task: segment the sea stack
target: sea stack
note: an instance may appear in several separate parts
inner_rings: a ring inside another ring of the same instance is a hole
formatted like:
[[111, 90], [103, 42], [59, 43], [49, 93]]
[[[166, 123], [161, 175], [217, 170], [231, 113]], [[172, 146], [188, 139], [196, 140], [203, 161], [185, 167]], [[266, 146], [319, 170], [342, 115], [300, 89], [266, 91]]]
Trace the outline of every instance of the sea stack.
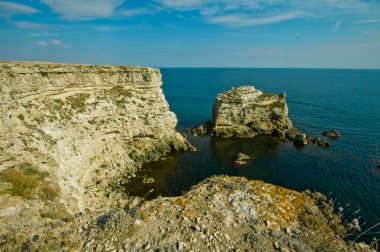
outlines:
[[231, 90], [222, 93], [217, 96], [216, 101], [213, 107], [213, 115], [214, 135], [218, 137], [252, 137], [256, 135], [270, 135], [275, 132], [283, 132], [292, 128], [292, 124], [288, 116], [288, 108], [286, 103], [284, 94], [277, 95], [268, 93], [264, 93], [252, 86], [242, 86], [240, 87], [236, 87]]

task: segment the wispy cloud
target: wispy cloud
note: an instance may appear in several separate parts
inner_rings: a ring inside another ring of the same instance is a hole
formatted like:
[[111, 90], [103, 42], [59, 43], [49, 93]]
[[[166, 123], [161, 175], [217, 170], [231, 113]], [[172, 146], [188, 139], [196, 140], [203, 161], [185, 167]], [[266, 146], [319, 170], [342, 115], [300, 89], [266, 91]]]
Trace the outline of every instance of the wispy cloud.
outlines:
[[48, 43], [45, 41], [37, 41], [36, 43], [35, 41], [35, 45], [43, 47], [47, 45]]
[[303, 14], [298, 12], [291, 12], [270, 16], [256, 18], [252, 15], [244, 14], [232, 14], [213, 16], [207, 18], [206, 21], [210, 23], [219, 24], [223, 24], [229, 26], [238, 27], [242, 27], [262, 25], [277, 23], [297, 18], [303, 16]]
[[36, 9], [27, 5], [13, 2], [5, 1], [0, 1], [0, 17], [3, 18], [10, 18], [16, 15], [25, 14], [34, 14], [39, 12], [40, 11]]
[[380, 23], [380, 19], [368, 19], [366, 20], [362, 20], [354, 22], [356, 24], [369, 24]]
[[123, 4], [124, 0], [94, 0], [90, 1], [86, 0], [64, 0], [66, 1], [58, 0], [41, 0], [41, 2], [47, 5], [56, 13], [61, 15], [63, 19], [70, 20], [87, 20], [89, 19], [109, 17], [113, 15], [117, 7]]
[[41, 47], [52, 46], [66, 49], [71, 47], [69, 45], [60, 40], [52, 40], [48, 41], [38, 41], [34, 43], [37, 46]]
[[332, 29], [333, 33], [334, 32], [338, 31], [341, 26], [342, 23], [341, 20], [338, 20], [335, 24], [333, 28]]
[[49, 24], [37, 23], [25, 21], [17, 21], [12, 23], [18, 28], [25, 29], [44, 29], [49, 28]]
[[[282, 22], [293, 19], [305, 17], [323, 19], [337, 19], [343, 16], [352, 18], [365, 16], [370, 17], [377, 17], [380, 10], [380, 4], [374, 1], [354, 0], [315, 0], [311, 1], [297, 0], [242, 0], [238, 1], [234, 0], [153, 0], [162, 6], [172, 10], [180, 11], [198, 11], [201, 16], [209, 23], [221, 24], [229, 26], [242, 27], [249, 26], [270, 24]], [[342, 21], [337, 21], [335, 30], [339, 29]], [[379, 20], [365, 20], [360, 23], [376, 22]]]
[[118, 12], [119, 15], [126, 16], [134, 16], [139, 15], [150, 14], [154, 13], [153, 10], [146, 8], [136, 8], [132, 9], [128, 9], [124, 10]]

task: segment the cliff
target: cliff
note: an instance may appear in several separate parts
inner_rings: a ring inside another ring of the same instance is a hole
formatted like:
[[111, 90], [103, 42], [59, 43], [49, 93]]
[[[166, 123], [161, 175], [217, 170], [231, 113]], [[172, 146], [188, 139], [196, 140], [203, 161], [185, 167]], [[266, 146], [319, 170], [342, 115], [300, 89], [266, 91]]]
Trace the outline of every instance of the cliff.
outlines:
[[128, 178], [143, 162], [156, 160], [171, 150], [188, 150], [191, 146], [176, 130], [177, 119], [175, 114], [169, 110], [169, 106], [163, 95], [161, 87], [162, 83], [160, 71], [152, 68], [125, 66], [102, 66], [15, 62], [0, 62], [0, 69], [0, 171], [15, 168], [21, 170], [26, 166], [33, 167], [38, 171], [48, 172], [50, 181], [58, 183], [60, 193], [59, 197], [71, 211], [81, 211], [85, 209], [110, 208], [117, 202], [114, 198], [122, 198], [106, 188], [116, 187], [122, 182], [122, 178]]
[[[145, 67], [99, 66], [40, 63], [0, 62], [0, 251], [127, 251], [155, 250], [162, 251], [192, 250], [199, 251], [242, 251], [248, 249], [259, 251], [370, 251], [369, 247], [363, 244], [347, 244], [344, 240], [345, 230], [339, 217], [333, 213], [330, 202], [324, 203], [324, 195], [300, 193], [259, 181], [250, 181], [244, 178], [221, 176], [208, 179], [193, 187], [189, 192], [177, 197], [159, 197], [150, 201], [123, 193], [122, 186], [144, 162], [156, 160], [173, 150], [194, 150], [185, 138], [175, 130], [177, 122], [176, 116], [170, 111], [161, 89], [161, 75], [159, 70]], [[218, 98], [215, 115], [216, 130], [220, 132], [247, 127], [254, 132], [266, 134], [278, 129], [288, 130], [291, 126], [284, 97], [263, 94], [251, 88], [239, 88]], [[256, 122], [251, 113], [266, 115]], [[238, 111], [242, 105], [245, 115]], [[237, 91], [246, 95], [234, 95]]]

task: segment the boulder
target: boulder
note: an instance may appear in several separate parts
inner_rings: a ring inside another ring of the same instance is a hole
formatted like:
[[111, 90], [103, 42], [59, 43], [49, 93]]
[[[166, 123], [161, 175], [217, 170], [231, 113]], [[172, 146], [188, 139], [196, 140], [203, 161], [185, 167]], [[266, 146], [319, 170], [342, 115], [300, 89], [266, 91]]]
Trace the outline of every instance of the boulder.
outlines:
[[247, 155], [242, 153], [238, 153], [235, 163], [239, 165], [243, 165], [247, 163], [247, 161], [251, 158]]
[[304, 134], [299, 134], [295, 137], [294, 142], [294, 144], [299, 145], [306, 145], [308, 144], [308, 140], [306, 135]]
[[342, 135], [341, 134], [339, 131], [335, 130], [328, 130], [330, 131], [326, 131], [322, 132], [323, 135], [331, 138], [338, 138]]
[[315, 146], [322, 147], [329, 147], [330, 145], [330, 143], [325, 140], [318, 138], [314, 138], [309, 141]]
[[209, 121], [201, 125], [195, 127], [191, 129], [187, 130], [190, 133], [194, 135], [204, 136], [211, 133], [212, 131], [212, 123], [213, 122]]

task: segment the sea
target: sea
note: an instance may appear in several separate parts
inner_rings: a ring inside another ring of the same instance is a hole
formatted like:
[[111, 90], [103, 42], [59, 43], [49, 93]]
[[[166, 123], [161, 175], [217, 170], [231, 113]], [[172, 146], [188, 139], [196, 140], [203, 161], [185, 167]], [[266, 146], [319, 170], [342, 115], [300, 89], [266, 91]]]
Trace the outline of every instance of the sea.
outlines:
[[[309, 190], [322, 192], [334, 201], [335, 208], [344, 207], [346, 221], [358, 217], [363, 231], [380, 222], [380, 146], [380, 70], [332, 69], [282, 69], [248, 68], [162, 68], [163, 84], [163, 91], [171, 110], [178, 116], [178, 128], [198, 150], [197, 152], [171, 153], [166, 159], [146, 164], [138, 174], [126, 187], [128, 194], [153, 198], [159, 196], [176, 196], [188, 191], [192, 186], [213, 175], [241, 176], [254, 180], [259, 180], [299, 191]], [[289, 142], [280, 142], [264, 136], [251, 139], [213, 139], [209, 137], [192, 136], [186, 133], [185, 129], [193, 127], [211, 119], [212, 106], [218, 93], [223, 92], [240, 85], [249, 85], [265, 92], [278, 93], [285, 92], [289, 111], [289, 116], [295, 127], [312, 136], [325, 139], [332, 144], [329, 148], [311, 146], [298, 147]], [[236, 166], [234, 160], [238, 152], [248, 154], [252, 160], [245, 166]], [[343, 135], [338, 139], [330, 139], [322, 136], [321, 132], [332, 129], [340, 131]], [[374, 236], [380, 237], [380, 227], [378, 226], [365, 233], [360, 239], [368, 240]], [[154, 177], [154, 183], [148, 184], [140, 183], [144, 177]]]

